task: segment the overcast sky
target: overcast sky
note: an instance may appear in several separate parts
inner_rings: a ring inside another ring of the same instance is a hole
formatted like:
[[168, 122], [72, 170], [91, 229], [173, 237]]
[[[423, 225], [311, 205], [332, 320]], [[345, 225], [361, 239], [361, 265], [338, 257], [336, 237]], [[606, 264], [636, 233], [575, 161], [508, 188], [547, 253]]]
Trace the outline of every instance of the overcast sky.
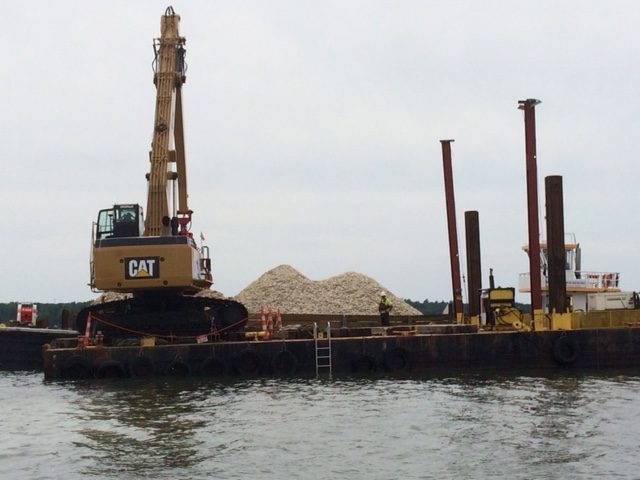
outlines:
[[[465, 275], [464, 211], [479, 210], [484, 286], [491, 266], [500, 286], [517, 286], [518, 274], [528, 270], [528, 259], [521, 249], [527, 237], [523, 114], [517, 108], [518, 99], [537, 98], [538, 168], [542, 216], [545, 175], [563, 175], [566, 232], [575, 232], [583, 248], [583, 270], [620, 272], [624, 289], [640, 289], [640, 221], [637, 214], [640, 115], [638, 109], [640, 78], [640, 3], [632, 1], [322, 1], [189, 1], [173, 1], [187, 44], [188, 79], [184, 89], [185, 128], [190, 207], [194, 210], [194, 233], [204, 233], [213, 255], [215, 289], [232, 296], [269, 269], [287, 263], [315, 281], [353, 270], [371, 276], [396, 295], [417, 300], [451, 299], [451, 291], [440, 139], [451, 138], [462, 270]], [[0, 199], [5, 216], [0, 228], [0, 301], [71, 301], [95, 298], [88, 286], [91, 223], [99, 210], [117, 203], [144, 203], [155, 94], [152, 78], [152, 38], [159, 36], [159, 21], [168, 3], [153, 1], [57, 1], [3, 2], [0, 135], [2, 139]]]

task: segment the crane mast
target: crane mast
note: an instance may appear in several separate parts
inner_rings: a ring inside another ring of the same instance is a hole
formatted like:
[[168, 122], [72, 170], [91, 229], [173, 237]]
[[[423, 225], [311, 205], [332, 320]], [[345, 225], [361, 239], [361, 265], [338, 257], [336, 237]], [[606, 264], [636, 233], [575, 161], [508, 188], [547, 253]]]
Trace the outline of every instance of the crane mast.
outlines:
[[[161, 37], [154, 40], [155, 61], [154, 83], [156, 87], [156, 97], [155, 116], [150, 155], [150, 171], [148, 177], [148, 187], [147, 210], [143, 236], [153, 236], [168, 235], [172, 229], [177, 230], [176, 223], [180, 225], [180, 234], [187, 234], [192, 212], [187, 204], [186, 168], [182, 114], [181, 88], [185, 81], [185, 38], [179, 35], [180, 16], [175, 13], [172, 7], [168, 7], [161, 19]], [[171, 205], [171, 182], [177, 180], [178, 201], [177, 212]], [[170, 165], [175, 163], [175, 172]]]

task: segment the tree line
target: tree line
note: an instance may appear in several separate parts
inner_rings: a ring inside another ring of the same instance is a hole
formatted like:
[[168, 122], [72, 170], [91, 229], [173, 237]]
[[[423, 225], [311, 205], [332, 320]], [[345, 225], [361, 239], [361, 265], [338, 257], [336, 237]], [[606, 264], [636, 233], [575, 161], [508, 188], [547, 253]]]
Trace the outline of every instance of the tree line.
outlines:
[[[67, 303], [36, 303], [38, 319], [47, 323], [49, 327], [53, 327], [60, 326], [63, 313], [65, 310], [69, 312], [69, 318], [73, 320], [78, 312], [89, 305], [91, 302], [69, 302]], [[0, 303], [0, 323], [7, 324], [16, 320], [18, 302], [9, 302], [7, 303]]]
[[[88, 306], [91, 302], [69, 302], [67, 303], [37, 303], [38, 314], [38, 318], [42, 320], [46, 320], [51, 327], [60, 325], [63, 311], [68, 311], [72, 320], [79, 311]], [[443, 313], [449, 302], [444, 301], [430, 301], [426, 298], [423, 302], [405, 299], [405, 301], [426, 315], [439, 315]], [[17, 309], [18, 302], [9, 302], [7, 303], [0, 303], [0, 323], [7, 324], [16, 319]]]
[[[61, 319], [64, 311], [69, 312], [69, 318], [73, 320], [78, 312], [84, 308], [89, 306], [90, 302], [70, 302], [66, 303], [37, 303], [38, 313], [39, 320], [46, 320], [50, 327], [61, 326]], [[405, 302], [417, 309], [424, 315], [442, 315], [449, 304], [447, 301], [431, 301], [427, 299], [420, 301], [416, 301], [409, 299], [404, 299]], [[17, 309], [18, 302], [9, 302], [7, 303], [0, 303], [0, 323], [8, 324], [16, 319]], [[531, 306], [523, 304], [517, 303], [515, 306], [524, 312], [529, 312]], [[465, 310], [469, 307], [465, 304]]]
[[449, 303], [445, 301], [430, 301], [427, 299], [421, 302], [419, 301], [414, 301], [410, 299], [404, 299], [405, 302], [418, 310], [425, 315], [440, 315], [444, 313]]
[[[444, 313], [446, 308], [450, 305], [450, 302], [442, 301], [430, 301], [427, 299], [421, 302], [408, 299], [404, 299], [405, 302], [417, 309], [424, 315], [440, 315]], [[530, 313], [530, 305], [517, 302], [515, 302], [514, 307], [525, 313]], [[465, 313], [468, 312], [468, 303], [463, 305]], [[451, 311], [451, 306], [448, 310]]]

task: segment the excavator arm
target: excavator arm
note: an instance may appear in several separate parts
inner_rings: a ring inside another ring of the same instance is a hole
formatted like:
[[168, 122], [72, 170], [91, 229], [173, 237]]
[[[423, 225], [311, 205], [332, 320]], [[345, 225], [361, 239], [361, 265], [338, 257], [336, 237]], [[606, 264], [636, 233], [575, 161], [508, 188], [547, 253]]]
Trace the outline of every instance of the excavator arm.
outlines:
[[[170, 235], [172, 218], [175, 229], [179, 223], [181, 234], [187, 234], [192, 212], [187, 204], [186, 166], [182, 114], [181, 88], [186, 79], [185, 48], [186, 39], [179, 35], [180, 16], [175, 13], [172, 7], [168, 7], [161, 19], [161, 36], [154, 41], [155, 59], [154, 83], [156, 87], [156, 100], [154, 124], [150, 155], [150, 171], [148, 175], [148, 194], [144, 236]], [[177, 181], [178, 206], [172, 205], [171, 183]]]

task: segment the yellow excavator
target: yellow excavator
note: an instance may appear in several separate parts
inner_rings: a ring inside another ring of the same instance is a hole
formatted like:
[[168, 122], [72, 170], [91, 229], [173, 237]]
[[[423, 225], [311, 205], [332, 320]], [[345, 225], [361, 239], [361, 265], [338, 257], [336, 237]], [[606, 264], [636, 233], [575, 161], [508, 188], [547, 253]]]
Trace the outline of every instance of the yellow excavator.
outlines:
[[90, 285], [94, 291], [121, 293], [114, 300], [97, 303], [79, 313], [76, 324], [79, 331], [85, 332], [87, 319], [91, 318], [90, 328], [95, 331], [100, 330], [107, 342], [138, 335], [165, 336], [175, 339], [187, 339], [211, 334], [224, 335], [244, 328], [248, 315], [244, 305], [229, 299], [213, 298], [206, 294], [212, 284], [211, 265], [208, 247], [199, 247], [190, 230], [193, 212], [188, 206], [186, 167], [182, 111], [182, 87], [186, 80], [185, 39], [179, 35], [180, 17], [169, 6], [161, 18], [161, 37], [154, 40], [154, 83], [156, 87], [155, 119], [150, 155], [150, 171], [147, 175], [148, 191], [146, 219], [140, 204], [121, 204], [99, 211], [97, 222], [93, 224], [90, 270]]

